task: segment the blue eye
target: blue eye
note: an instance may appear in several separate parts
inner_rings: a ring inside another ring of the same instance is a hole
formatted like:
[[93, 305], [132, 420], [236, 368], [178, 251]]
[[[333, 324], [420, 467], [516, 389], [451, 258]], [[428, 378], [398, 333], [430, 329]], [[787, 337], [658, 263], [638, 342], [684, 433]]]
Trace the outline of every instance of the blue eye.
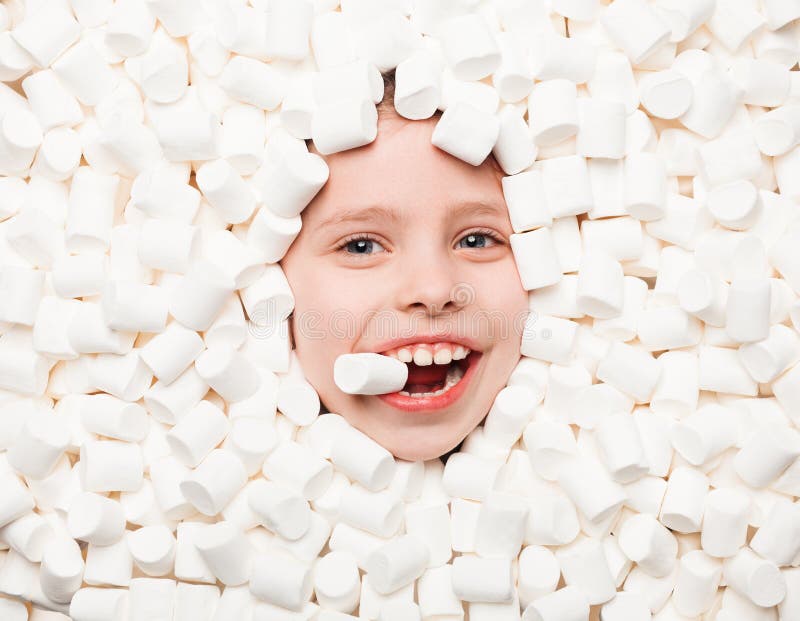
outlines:
[[[487, 247], [486, 239], [490, 239], [495, 245], [503, 242], [496, 234], [489, 230], [478, 230], [469, 233], [462, 237], [459, 241], [459, 247], [464, 248], [472, 248], [470, 249]], [[460, 245], [462, 240], [466, 240], [467, 245]], [[492, 247], [490, 243], [488, 247]]]
[[[359, 234], [347, 238], [339, 244], [336, 251], [344, 251], [346, 254], [356, 256], [369, 256], [386, 251], [378, 241], [372, 237], [366, 234]], [[503, 240], [496, 234], [490, 230], [478, 230], [464, 235], [459, 241], [458, 248], [476, 249], [489, 247], [502, 244]], [[487, 238], [493, 242], [487, 245]], [[376, 244], [380, 250], [375, 249]], [[466, 242], [465, 246], [462, 242]]]
[[368, 256], [374, 254], [373, 250], [376, 243], [379, 248], [383, 248], [378, 241], [368, 236], [361, 235], [353, 237], [344, 241], [338, 248], [340, 250], [346, 249], [347, 254]]

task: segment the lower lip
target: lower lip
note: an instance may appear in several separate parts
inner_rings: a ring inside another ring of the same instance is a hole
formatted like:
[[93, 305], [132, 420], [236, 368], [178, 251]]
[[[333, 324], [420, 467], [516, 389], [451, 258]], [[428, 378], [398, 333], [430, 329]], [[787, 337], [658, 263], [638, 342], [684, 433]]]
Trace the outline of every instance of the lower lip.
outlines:
[[386, 403], [398, 409], [409, 412], [416, 412], [440, 410], [449, 406], [454, 403], [462, 396], [476, 371], [477, 365], [483, 353], [473, 351], [466, 358], [469, 363], [464, 375], [457, 384], [441, 395], [428, 397], [414, 397], [403, 395], [398, 392], [375, 395]]

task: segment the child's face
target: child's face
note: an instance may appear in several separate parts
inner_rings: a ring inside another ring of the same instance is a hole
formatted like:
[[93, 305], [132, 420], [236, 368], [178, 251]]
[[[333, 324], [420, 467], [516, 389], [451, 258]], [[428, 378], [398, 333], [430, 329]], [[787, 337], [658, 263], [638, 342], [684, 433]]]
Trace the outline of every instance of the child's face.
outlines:
[[[291, 325], [292, 337], [303, 371], [329, 411], [340, 414], [399, 458], [409, 460], [432, 459], [452, 449], [481, 422], [518, 361], [522, 329], [527, 311], [527, 293], [522, 287], [509, 244], [511, 229], [501, 185], [502, 173], [490, 159], [476, 168], [432, 146], [430, 137], [437, 120], [409, 121], [388, 113], [380, 116], [377, 140], [363, 147], [325, 156], [331, 174], [328, 183], [302, 213], [302, 230], [281, 263], [296, 299]], [[384, 353], [390, 340], [423, 334], [450, 334], [472, 340], [480, 354], [465, 390], [456, 401], [440, 409], [412, 412], [391, 405], [377, 396], [345, 394], [333, 383], [333, 364], [340, 354], [370, 352]], [[346, 213], [364, 218], [327, 222]], [[386, 213], [367, 213], [367, 208], [382, 208]], [[372, 242], [351, 241], [364, 235]], [[485, 209], [474, 211], [475, 203], [481, 203]]]

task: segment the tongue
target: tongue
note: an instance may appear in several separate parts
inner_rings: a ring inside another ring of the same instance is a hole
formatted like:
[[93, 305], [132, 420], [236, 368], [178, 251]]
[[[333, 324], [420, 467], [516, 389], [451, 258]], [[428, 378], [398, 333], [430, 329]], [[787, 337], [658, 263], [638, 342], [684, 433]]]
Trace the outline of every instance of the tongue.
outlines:
[[407, 382], [404, 388], [407, 392], [433, 392], [444, 387], [444, 386], [449, 365], [441, 365], [433, 364], [426, 366], [419, 366], [413, 363], [408, 363], [408, 377]]

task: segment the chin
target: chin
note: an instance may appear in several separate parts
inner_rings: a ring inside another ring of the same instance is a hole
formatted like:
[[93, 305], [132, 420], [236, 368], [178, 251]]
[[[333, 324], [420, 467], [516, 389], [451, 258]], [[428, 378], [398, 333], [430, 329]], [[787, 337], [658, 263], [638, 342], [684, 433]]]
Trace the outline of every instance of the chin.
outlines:
[[438, 458], [452, 450], [460, 443], [461, 439], [453, 439], [446, 442], [441, 441], [439, 442], [423, 441], [413, 442], [409, 441], [396, 444], [382, 445], [389, 450], [395, 458], [408, 461], [426, 461]]

